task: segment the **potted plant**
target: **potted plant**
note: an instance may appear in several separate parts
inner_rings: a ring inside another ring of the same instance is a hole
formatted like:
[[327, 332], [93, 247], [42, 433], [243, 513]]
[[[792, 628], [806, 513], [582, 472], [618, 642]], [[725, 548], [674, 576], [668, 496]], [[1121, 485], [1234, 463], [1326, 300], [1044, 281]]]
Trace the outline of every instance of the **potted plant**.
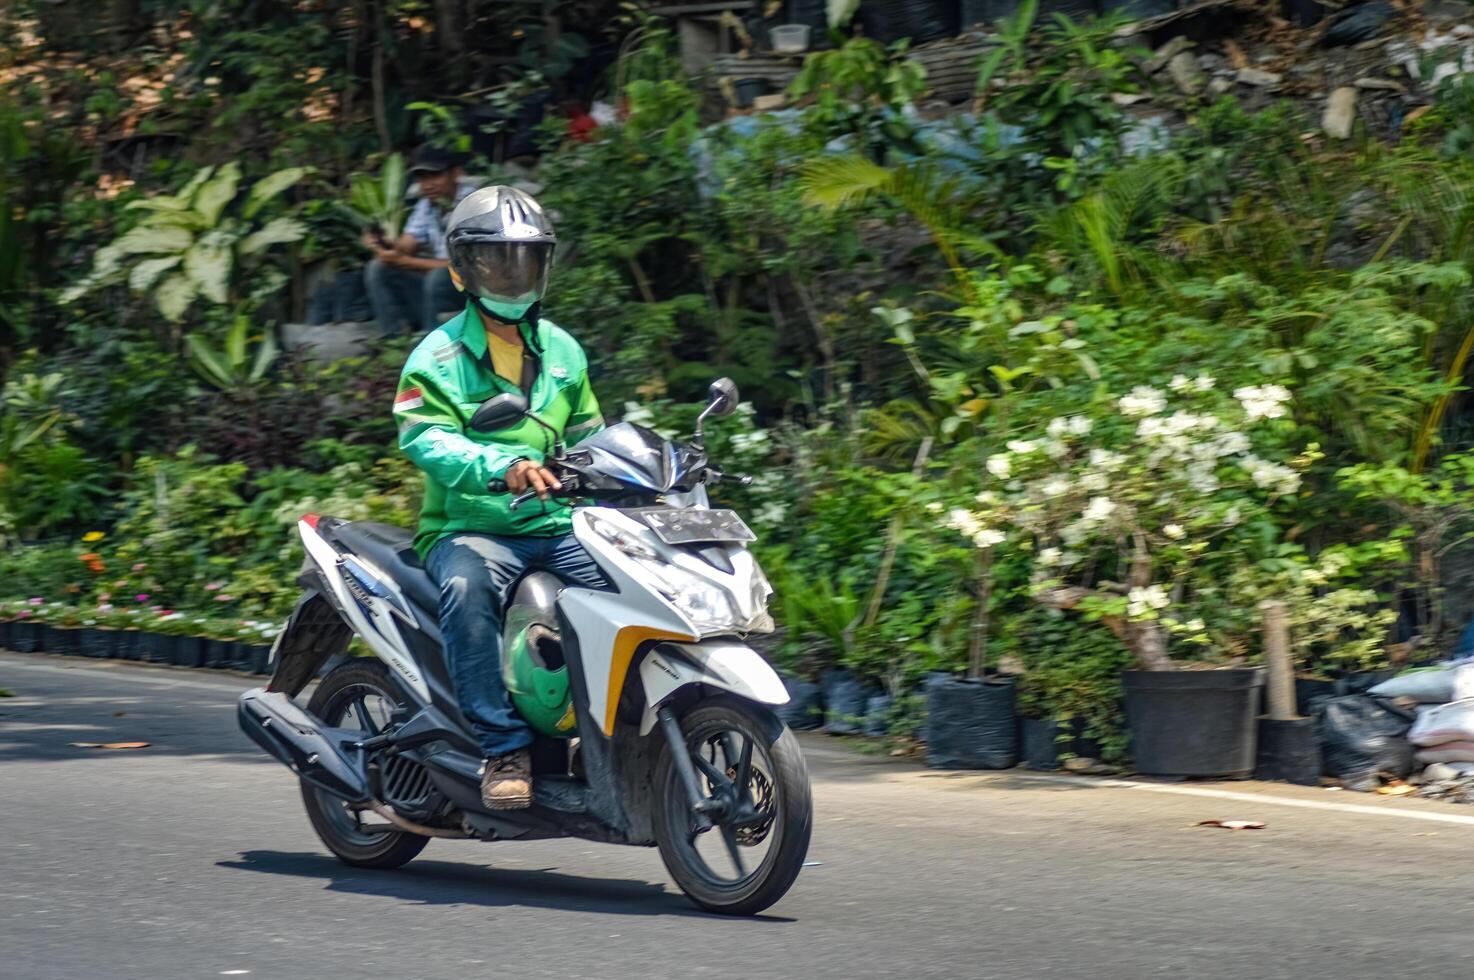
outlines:
[[1032, 597], [1047, 609], [1079, 615], [1110, 630], [1130, 654], [1135, 666], [1122, 676], [1136, 769], [1152, 775], [1243, 776], [1253, 771], [1261, 670], [1246, 664], [1241, 653], [1217, 646], [1196, 603], [1193, 571], [1211, 555], [1231, 554], [1236, 534], [1280, 497], [1298, 490], [1301, 470], [1317, 457], [1315, 447], [1284, 463], [1257, 456], [1251, 434], [1270, 444], [1293, 428], [1287, 417], [1290, 392], [1278, 385], [1246, 387], [1229, 394], [1219, 391], [1212, 378], [1179, 376], [1162, 388], [1139, 386], [1120, 398], [1096, 398], [1091, 412], [1045, 419], [986, 459], [987, 485], [970, 507], [952, 508], [945, 521], [986, 553], [1005, 540], [1033, 555]]

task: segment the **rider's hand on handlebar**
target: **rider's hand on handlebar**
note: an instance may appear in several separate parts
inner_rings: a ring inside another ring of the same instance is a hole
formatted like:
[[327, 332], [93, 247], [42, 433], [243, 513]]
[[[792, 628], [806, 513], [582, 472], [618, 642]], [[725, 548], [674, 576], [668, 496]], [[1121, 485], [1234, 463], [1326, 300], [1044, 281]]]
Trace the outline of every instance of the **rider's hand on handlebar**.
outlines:
[[515, 463], [506, 471], [505, 478], [508, 489], [515, 494], [520, 494], [530, 490], [535, 491], [540, 499], [547, 500], [551, 492], [562, 489], [562, 484], [550, 470], [529, 460], [523, 459]]

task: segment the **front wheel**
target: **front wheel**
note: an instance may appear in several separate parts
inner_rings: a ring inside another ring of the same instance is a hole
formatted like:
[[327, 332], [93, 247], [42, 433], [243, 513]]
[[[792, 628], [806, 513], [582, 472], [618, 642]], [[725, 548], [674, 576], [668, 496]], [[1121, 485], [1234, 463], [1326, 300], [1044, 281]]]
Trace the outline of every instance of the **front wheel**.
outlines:
[[722, 699], [700, 702], [680, 719], [681, 730], [705, 798], [701, 807], [710, 826], [704, 828], [692, 807], [669, 743], [664, 743], [655, 771], [654, 786], [660, 797], [653, 816], [656, 838], [664, 863], [677, 884], [699, 907], [721, 914], [752, 915], [779, 901], [797, 877], [806, 856], [812, 828], [812, 800], [806, 766], [795, 736], [767, 710], [744, 701]]

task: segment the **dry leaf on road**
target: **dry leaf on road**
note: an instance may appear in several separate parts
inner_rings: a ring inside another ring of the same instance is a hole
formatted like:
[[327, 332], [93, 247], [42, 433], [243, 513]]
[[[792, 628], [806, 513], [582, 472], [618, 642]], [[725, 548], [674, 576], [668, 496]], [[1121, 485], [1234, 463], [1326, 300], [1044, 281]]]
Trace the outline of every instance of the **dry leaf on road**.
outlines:
[[1397, 796], [1404, 795], [1414, 792], [1417, 787], [1399, 780], [1395, 780], [1385, 785], [1378, 787], [1376, 792], [1381, 795]]
[[142, 741], [135, 742], [118, 742], [104, 743], [76, 742], [70, 743], [76, 747], [116, 750], [139, 749], [149, 747], [151, 743]]
[[1263, 829], [1267, 826], [1264, 822], [1255, 821], [1211, 819], [1197, 822], [1194, 826], [1212, 826], [1230, 830]]

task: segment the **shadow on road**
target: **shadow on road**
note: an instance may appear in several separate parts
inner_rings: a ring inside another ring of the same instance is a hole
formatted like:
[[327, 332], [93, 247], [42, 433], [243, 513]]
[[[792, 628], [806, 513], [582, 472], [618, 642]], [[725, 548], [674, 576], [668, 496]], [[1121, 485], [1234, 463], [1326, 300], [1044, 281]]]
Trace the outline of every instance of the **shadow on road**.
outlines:
[[[641, 881], [580, 877], [547, 870], [498, 869], [459, 863], [419, 860], [393, 872], [353, 868], [316, 852], [244, 851], [238, 860], [216, 862], [222, 868], [324, 880], [329, 891], [396, 898], [422, 905], [470, 905], [488, 907], [522, 907], [641, 916], [670, 915], [721, 920], [729, 917], [710, 915], [691, 906], [685, 899], [659, 885]], [[777, 916], [755, 916], [744, 921], [791, 922], [796, 920]]]

